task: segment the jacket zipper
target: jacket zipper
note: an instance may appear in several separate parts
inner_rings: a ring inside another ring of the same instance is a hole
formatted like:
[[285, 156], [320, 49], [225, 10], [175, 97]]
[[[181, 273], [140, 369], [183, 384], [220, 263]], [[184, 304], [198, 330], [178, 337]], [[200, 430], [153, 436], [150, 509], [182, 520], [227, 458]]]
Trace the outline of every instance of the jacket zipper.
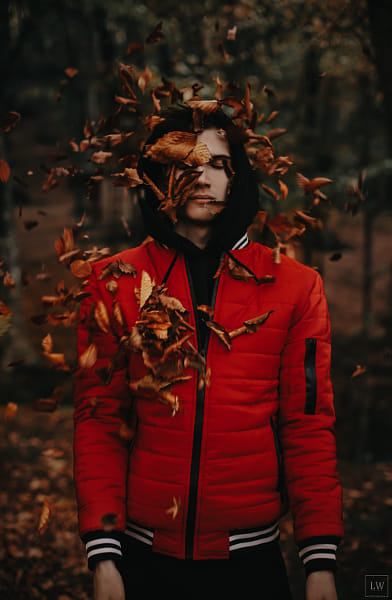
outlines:
[[[185, 537], [185, 559], [192, 559], [193, 555], [195, 531], [197, 507], [198, 489], [201, 451], [203, 431], [205, 392], [205, 386], [200, 389], [197, 385], [196, 408], [194, 425], [189, 490], [188, 509], [187, 513]], [[197, 316], [197, 304], [188, 263], [185, 257], [185, 263], [187, 275], [191, 296], [196, 327], [196, 331], [198, 350], [206, 361], [210, 335], [210, 330], [207, 331], [204, 345], [202, 349], [200, 347], [200, 338], [199, 322]], [[212, 310], [214, 310], [218, 287], [220, 278], [218, 277], [215, 281], [213, 290], [211, 306]]]
[[278, 491], [280, 494], [281, 501], [284, 502], [283, 477], [283, 467], [281, 454], [280, 447], [280, 443], [277, 431], [272, 416], [270, 419], [270, 423], [273, 435], [275, 452], [277, 460], [278, 472], [278, 479], [276, 491]]

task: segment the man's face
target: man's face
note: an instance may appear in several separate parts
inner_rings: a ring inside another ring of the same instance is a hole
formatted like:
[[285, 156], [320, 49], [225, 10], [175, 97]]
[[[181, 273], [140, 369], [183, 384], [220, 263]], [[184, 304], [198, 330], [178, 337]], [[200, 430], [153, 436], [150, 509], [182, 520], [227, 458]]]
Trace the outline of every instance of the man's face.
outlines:
[[[212, 221], [221, 210], [225, 203], [228, 189], [229, 179], [225, 163], [230, 163], [230, 156], [229, 145], [224, 134], [218, 133], [217, 129], [213, 128], [209, 128], [202, 131], [197, 137], [197, 141], [204, 143], [207, 147], [211, 155], [211, 159], [208, 163], [201, 165], [196, 169], [200, 174], [195, 184], [194, 189], [184, 206], [179, 209], [177, 216], [179, 221], [197, 224], [206, 224]], [[178, 174], [183, 172], [178, 168]]]

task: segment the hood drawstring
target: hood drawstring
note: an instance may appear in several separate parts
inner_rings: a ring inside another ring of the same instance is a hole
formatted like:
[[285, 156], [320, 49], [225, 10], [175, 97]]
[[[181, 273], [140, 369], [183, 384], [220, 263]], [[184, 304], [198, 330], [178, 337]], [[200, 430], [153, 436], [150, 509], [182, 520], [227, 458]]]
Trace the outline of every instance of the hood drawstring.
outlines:
[[175, 264], [179, 255], [179, 251], [177, 250], [176, 250], [175, 254], [164, 276], [162, 280], [161, 285], [165, 285]]

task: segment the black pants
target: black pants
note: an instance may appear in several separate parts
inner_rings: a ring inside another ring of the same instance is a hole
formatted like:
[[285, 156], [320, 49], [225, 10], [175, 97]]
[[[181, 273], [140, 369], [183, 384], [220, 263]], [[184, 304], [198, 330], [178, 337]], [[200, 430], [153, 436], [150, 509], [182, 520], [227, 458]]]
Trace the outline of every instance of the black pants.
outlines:
[[153, 552], [139, 543], [131, 540], [123, 545], [124, 558], [118, 566], [124, 581], [127, 600], [144, 599], [164, 600], [168, 598], [172, 600], [242, 600], [253, 598], [260, 600], [293, 600], [289, 588], [286, 570], [278, 542], [249, 551], [233, 553], [229, 559], [191, 561], [178, 559]]

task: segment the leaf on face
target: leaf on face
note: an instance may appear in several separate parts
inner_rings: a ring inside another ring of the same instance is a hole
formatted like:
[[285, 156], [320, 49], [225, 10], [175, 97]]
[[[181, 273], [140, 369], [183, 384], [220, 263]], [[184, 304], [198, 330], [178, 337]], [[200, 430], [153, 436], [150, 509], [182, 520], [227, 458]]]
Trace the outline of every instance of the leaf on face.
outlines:
[[140, 75], [138, 79], [138, 86], [144, 95], [146, 88], [151, 81], [152, 79], [152, 73], [148, 66], [146, 66], [142, 73]]
[[171, 515], [173, 519], [174, 520], [175, 520], [179, 512], [181, 505], [181, 498], [177, 498], [173, 495], [173, 503], [171, 507], [166, 510], [166, 514]]
[[99, 328], [105, 333], [110, 333], [110, 320], [108, 311], [103, 301], [99, 300], [96, 304], [94, 311], [94, 318]]
[[81, 278], [85, 278], [89, 275], [91, 274], [92, 270], [91, 264], [89, 262], [79, 259], [80, 260], [75, 260], [71, 263], [70, 267], [71, 271], [75, 277]]
[[92, 342], [87, 348], [79, 357], [79, 367], [83, 369], [88, 369], [92, 368], [95, 364], [97, 359], [98, 353], [96, 345]]
[[196, 134], [191, 132], [175, 131], [171, 131], [160, 138], [153, 144], [147, 145], [145, 153], [146, 157], [154, 161], [160, 162], [164, 164], [169, 164], [176, 161], [184, 161], [195, 147], [197, 140]]
[[18, 410], [18, 406], [15, 402], [9, 401], [11, 402], [8, 402], [4, 410], [3, 417], [6, 421], [11, 419], [14, 417]]
[[228, 350], [231, 350], [231, 342], [229, 334], [224, 327], [217, 323], [217, 322], [211, 320], [209, 321], [205, 321], [206, 326], [210, 328], [219, 338], [223, 343]]
[[11, 171], [9, 166], [8, 163], [4, 160], [0, 158], [0, 180], [4, 183], [6, 183], [9, 179]]
[[211, 155], [207, 146], [202, 142], [197, 142], [192, 150], [184, 160], [184, 164], [191, 166], [198, 166], [207, 163], [211, 159]]
[[49, 525], [52, 513], [51, 508], [47, 500], [45, 499], [43, 503], [43, 504], [40, 515], [38, 525], [38, 531], [39, 535], [43, 535], [47, 529]]
[[139, 304], [140, 308], [142, 308], [151, 295], [153, 288], [153, 284], [151, 279], [148, 273], [143, 270], [141, 276], [140, 295]]
[[197, 110], [207, 115], [216, 112], [220, 107], [220, 102], [217, 100], [188, 100], [188, 104], [192, 109]]

